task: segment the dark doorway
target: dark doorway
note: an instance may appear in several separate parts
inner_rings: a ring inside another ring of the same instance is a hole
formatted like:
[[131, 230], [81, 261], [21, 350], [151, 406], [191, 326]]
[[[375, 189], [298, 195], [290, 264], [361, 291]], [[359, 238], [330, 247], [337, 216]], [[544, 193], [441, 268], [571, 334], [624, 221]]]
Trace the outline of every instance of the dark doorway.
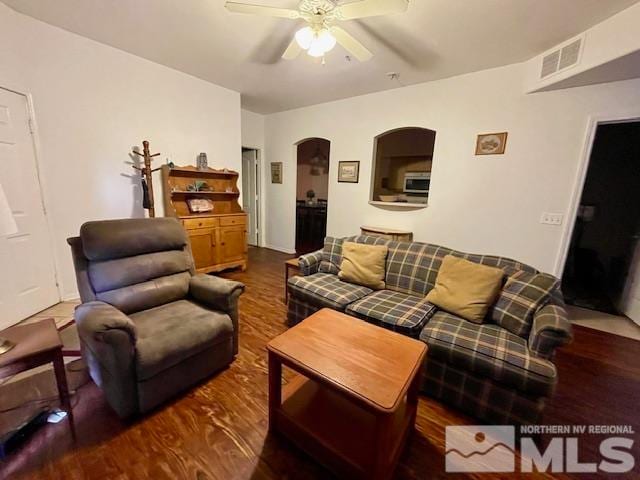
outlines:
[[640, 232], [640, 122], [598, 125], [596, 133], [563, 277], [563, 290], [567, 303], [599, 311], [630, 316], [629, 292], [637, 287], [629, 288], [638, 276], [638, 240]]
[[311, 138], [297, 144], [297, 183], [296, 206], [296, 253], [300, 255], [323, 248], [326, 232], [328, 197], [330, 141], [320, 138]]

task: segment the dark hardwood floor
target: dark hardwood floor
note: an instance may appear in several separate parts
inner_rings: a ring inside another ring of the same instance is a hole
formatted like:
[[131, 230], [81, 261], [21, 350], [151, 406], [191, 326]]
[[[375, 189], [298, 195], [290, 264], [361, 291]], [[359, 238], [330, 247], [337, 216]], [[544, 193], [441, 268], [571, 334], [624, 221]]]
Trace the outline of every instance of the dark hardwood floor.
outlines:
[[[69, 432], [68, 422], [44, 427], [19, 451], [0, 464], [0, 478], [61, 479], [102, 478], [115, 479], [322, 479], [332, 477], [329, 473], [282, 438], [267, 435], [267, 387], [266, 342], [284, 330], [285, 308], [283, 301], [283, 261], [291, 256], [264, 249], [250, 249], [250, 265], [246, 272], [232, 272], [224, 275], [244, 282], [248, 287], [241, 299], [240, 354], [230, 367], [145, 417], [126, 423], [119, 420], [106, 404], [93, 382], [81, 387], [74, 397], [74, 411], [77, 439], [74, 443]], [[547, 409], [544, 424], [629, 424], [640, 430], [638, 410], [640, 406], [640, 344], [632, 340], [584, 328], [576, 327], [574, 343], [559, 353], [557, 359], [560, 381], [556, 394]], [[477, 424], [474, 420], [423, 395], [420, 400], [416, 431], [402, 457], [395, 477], [399, 479], [425, 479], [449, 477], [444, 471], [444, 430], [446, 425]], [[580, 436], [580, 461], [592, 461], [596, 458], [600, 437]], [[485, 475], [475, 474], [455, 478], [510, 478], [508, 474]], [[558, 478], [550, 474], [530, 474], [535, 478]], [[640, 459], [636, 434], [635, 456]], [[543, 436], [540, 440], [544, 445], [549, 439]]]

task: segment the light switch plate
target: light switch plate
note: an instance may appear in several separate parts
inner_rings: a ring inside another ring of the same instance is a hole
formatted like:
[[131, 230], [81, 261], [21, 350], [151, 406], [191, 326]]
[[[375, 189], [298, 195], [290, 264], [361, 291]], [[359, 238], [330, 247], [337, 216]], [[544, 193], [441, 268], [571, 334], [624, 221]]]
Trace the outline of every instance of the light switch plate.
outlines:
[[554, 213], [544, 212], [541, 217], [540, 223], [545, 224], [557, 226], [561, 225], [563, 221], [563, 214], [559, 213]]

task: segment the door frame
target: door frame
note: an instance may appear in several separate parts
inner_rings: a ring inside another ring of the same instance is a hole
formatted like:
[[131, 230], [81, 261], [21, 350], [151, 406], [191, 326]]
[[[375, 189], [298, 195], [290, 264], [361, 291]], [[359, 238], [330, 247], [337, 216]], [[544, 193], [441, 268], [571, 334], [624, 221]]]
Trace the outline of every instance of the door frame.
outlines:
[[302, 144], [312, 140], [322, 140], [328, 142], [329, 146], [328, 164], [327, 197], [326, 229], [328, 232], [329, 206], [329, 191], [331, 187], [331, 160], [333, 141], [327, 137], [323, 136], [309, 136], [295, 142], [292, 147], [294, 172], [293, 207], [293, 249], [284, 253], [298, 254], [297, 249], [297, 198], [298, 180], [299, 182], [298, 171], [299, 154], [298, 149], [301, 144]]
[[[257, 214], [253, 220], [256, 232], [257, 246], [260, 247], [264, 246], [263, 223], [264, 216], [262, 190], [262, 150], [257, 147], [242, 145], [242, 149], [254, 150], [256, 153], [256, 170], [255, 181], [256, 203], [255, 210]], [[241, 174], [244, 165], [241, 158]], [[241, 177], [240, 182], [242, 187], [242, 179]]]
[[596, 134], [598, 126], [608, 124], [628, 123], [640, 121], [640, 110], [635, 109], [627, 112], [604, 113], [588, 116], [586, 132], [579, 164], [577, 168], [572, 188], [569, 206], [560, 241], [560, 246], [556, 258], [554, 268], [555, 273], [558, 278], [562, 278], [567, 262], [570, 245], [577, 219], [578, 210], [585, 184]]
[[60, 281], [59, 262], [55, 247], [53, 224], [49, 212], [50, 211], [47, 199], [47, 190], [46, 183], [43, 178], [42, 155], [41, 142], [34, 104], [32, 94], [26, 90], [14, 85], [9, 84], [0, 79], [0, 89], [22, 96], [26, 99], [27, 111], [30, 121], [31, 138], [34, 155], [39, 195], [43, 210], [48, 237], [48, 241], [51, 251], [52, 256], [51, 260], [54, 274], [54, 279], [58, 293], [58, 301], [75, 299], [77, 297], [65, 299]]

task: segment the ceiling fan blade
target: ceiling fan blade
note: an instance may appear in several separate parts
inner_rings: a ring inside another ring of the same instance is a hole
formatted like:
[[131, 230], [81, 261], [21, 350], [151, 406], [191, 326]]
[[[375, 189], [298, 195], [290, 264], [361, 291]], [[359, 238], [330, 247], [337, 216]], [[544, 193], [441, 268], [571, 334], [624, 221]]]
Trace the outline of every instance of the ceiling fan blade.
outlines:
[[363, 0], [338, 6], [339, 18], [343, 20], [349, 20], [368, 17], [386, 15], [406, 12], [409, 4], [409, 0]]
[[294, 59], [301, 53], [302, 49], [299, 45], [295, 38], [293, 38], [293, 39], [281, 57], [287, 60], [292, 60]]
[[225, 8], [229, 11], [234, 13], [249, 14], [265, 16], [285, 18], [292, 19], [296, 19], [300, 17], [300, 13], [296, 10], [279, 8], [266, 6], [249, 4], [237, 2], [227, 1], [225, 4]]
[[330, 31], [338, 42], [342, 46], [357, 59], [362, 62], [370, 60], [374, 55], [370, 51], [350, 34], [343, 29], [335, 26], [330, 28]]

